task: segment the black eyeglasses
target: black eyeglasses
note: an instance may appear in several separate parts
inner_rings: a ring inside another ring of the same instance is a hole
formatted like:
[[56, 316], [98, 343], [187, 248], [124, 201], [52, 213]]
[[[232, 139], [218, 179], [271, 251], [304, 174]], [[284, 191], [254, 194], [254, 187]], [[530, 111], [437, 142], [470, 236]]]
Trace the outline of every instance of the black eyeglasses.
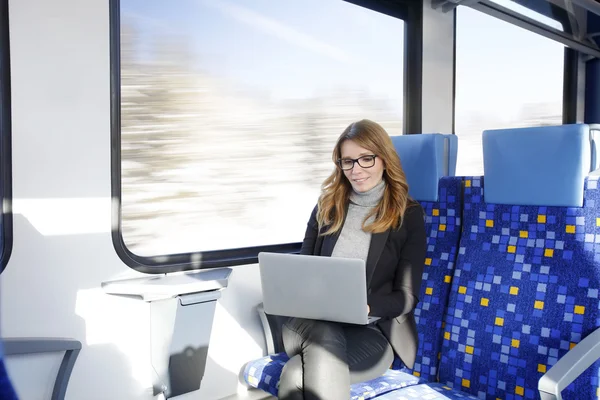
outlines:
[[351, 170], [356, 162], [359, 166], [363, 168], [370, 168], [374, 166], [375, 162], [376, 155], [365, 155], [355, 159], [346, 158], [342, 159], [337, 159], [337, 163], [342, 170]]

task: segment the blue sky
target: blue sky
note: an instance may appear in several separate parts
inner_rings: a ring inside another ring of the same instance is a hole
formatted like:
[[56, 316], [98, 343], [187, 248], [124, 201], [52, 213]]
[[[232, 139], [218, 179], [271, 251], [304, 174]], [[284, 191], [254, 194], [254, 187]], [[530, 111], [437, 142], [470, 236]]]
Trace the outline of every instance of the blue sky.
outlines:
[[[122, 19], [132, 17], [144, 33], [179, 35], [190, 43], [199, 67], [232, 83], [269, 92], [274, 99], [304, 98], [327, 91], [339, 86], [366, 89], [378, 97], [387, 97], [402, 116], [404, 22], [339, 0], [180, 0], [173, 2], [162, 0], [122, 0]], [[457, 110], [505, 108], [516, 108], [522, 103], [552, 101], [562, 94], [563, 46], [468, 8], [461, 7], [458, 14], [457, 47]], [[511, 5], [505, 0], [497, 0], [500, 4]]]

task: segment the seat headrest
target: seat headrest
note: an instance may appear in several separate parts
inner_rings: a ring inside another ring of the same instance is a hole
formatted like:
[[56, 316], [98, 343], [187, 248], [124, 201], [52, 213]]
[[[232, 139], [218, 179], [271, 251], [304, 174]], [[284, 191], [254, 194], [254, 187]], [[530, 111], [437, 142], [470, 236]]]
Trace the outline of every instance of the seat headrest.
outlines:
[[456, 161], [458, 141], [454, 134], [418, 134], [395, 136], [391, 138], [398, 154], [409, 186], [409, 194], [413, 199], [423, 201], [438, 201], [438, 193], [439, 179], [444, 176], [454, 176], [456, 168]]
[[595, 167], [596, 160], [594, 139], [587, 124], [567, 125], [509, 129], [489, 130], [483, 132], [484, 179], [485, 187], [484, 194], [486, 203], [521, 205], [583, 207], [584, 184], [585, 178]]

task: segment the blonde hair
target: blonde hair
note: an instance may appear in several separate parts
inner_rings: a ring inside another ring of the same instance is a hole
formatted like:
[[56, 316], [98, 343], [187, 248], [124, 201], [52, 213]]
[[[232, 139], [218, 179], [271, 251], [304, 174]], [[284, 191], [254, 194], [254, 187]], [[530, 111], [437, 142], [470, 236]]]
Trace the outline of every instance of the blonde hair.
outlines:
[[[341, 146], [344, 141], [351, 140], [360, 146], [371, 151], [383, 161], [384, 170], [383, 178], [386, 182], [385, 190], [377, 206], [368, 214], [363, 222], [363, 231], [374, 233], [383, 232], [391, 228], [397, 229], [409, 203], [408, 186], [401, 163], [391, 139], [388, 134], [382, 126], [370, 120], [364, 119], [349, 125], [339, 137], [333, 151], [332, 158], [335, 164], [341, 157]], [[345, 217], [346, 207], [352, 188], [350, 183], [338, 165], [330, 176], [323, 182], [321, 195], [318, 201], [317, 221], [320, 228], [324, 226], [330, 226], [322, 235], [337, 233], [342, 228]], [[377, 216], [373, 222], [365, 226], [366, 221], [373, 215]]]

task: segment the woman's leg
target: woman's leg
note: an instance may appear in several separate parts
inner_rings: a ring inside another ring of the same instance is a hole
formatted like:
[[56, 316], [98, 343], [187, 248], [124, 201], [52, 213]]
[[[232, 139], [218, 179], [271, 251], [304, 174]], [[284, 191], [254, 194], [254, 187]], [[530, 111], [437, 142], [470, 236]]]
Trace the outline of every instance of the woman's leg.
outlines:
[[284, 325], [282, 332], [284, 347], [290, 359], [282, 371], [279, 389], [279, 399], [292, 400], [348, 400], [350, 391], [350, 378], [346, 350], [346, 336], [344, 332], [344, 326], [338, 323], [294, 318]]
[[301, 319], [293, 319], [283, 327], [283, 340], [286, 352], [290, 357], [281, 374], [279, 390], [279, 399], [292, 400], [348, 400], [350, 392], [350, 384], [371, 380], [385, 373], [392, 363], [394, 356], [392, 348], [383, 334], [376, 327], [352, 325]]
[[291, 358], [284, 366], [281, 373], [278, 392], [278, 399], [293, 400], [304, 400], [303, 366], [301, 353], [291, 357]]

